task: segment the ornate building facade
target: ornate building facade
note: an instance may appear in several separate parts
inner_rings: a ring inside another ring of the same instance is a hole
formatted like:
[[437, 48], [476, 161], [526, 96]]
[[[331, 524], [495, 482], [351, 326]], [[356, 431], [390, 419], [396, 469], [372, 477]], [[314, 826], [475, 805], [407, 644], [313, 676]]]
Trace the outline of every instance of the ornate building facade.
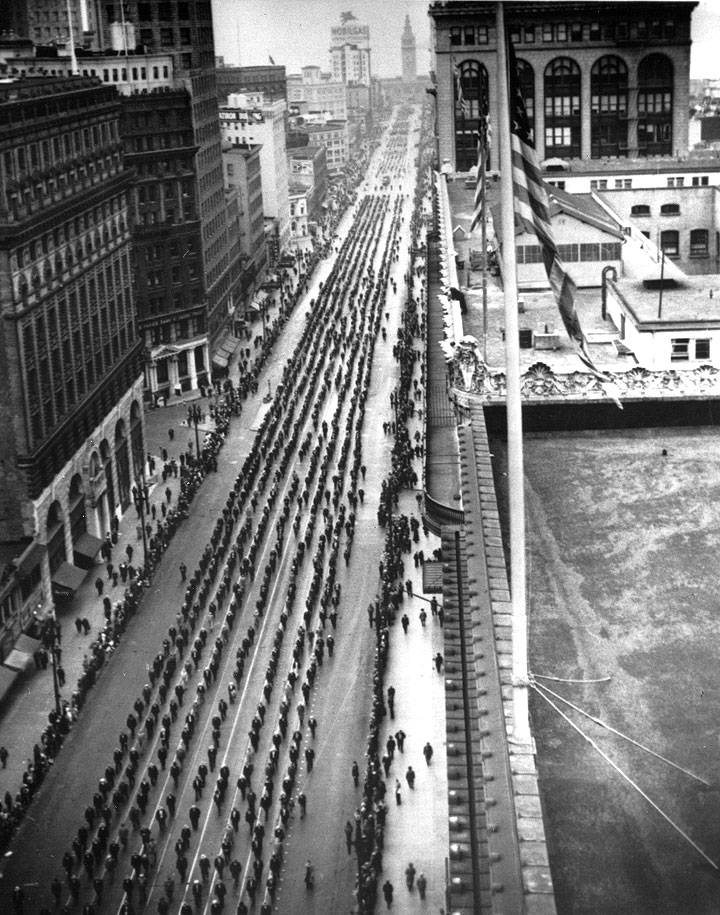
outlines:
[[[516, 52], [521, 87], [533, 131], [539, 160], [550, 158], [579, 159], [687, 154], [688, 141], [690, 26], [694, 0], [673, 3], [608, 2], [602, 5], [602, 15], [597, 3], [575, 2], [505, 3], [506, 27]], [[457, 171], [466, 171], [477, 162], [476, 139], [480, 117], [487, 110], [491, 125], [497, 124], [497, 105], [495, 4], [478, 0], [433, 3], [430, 7], [437, 86], [437, 122], [440, 161], [447, 159]]]
[[77, 567], [90, 564], [114, 515], [128, 507], [133, 480], [141, 474], [144, 451], [142, 411], [142, 342], [137, 338], [132, 283], [129, 209], [132, 179], [123, 162], [119, 127], [120, 101], [114, 89], [82, 76], [10, 81], [0, 87], [0, 280], [2, 284], [0, 334], [0, 375], [5, 396], [0, 407], [5, 432], [0, 447], [0, 543], [16, 548], [13, 566], [23, 585], [21, 599], [0, 626], [18, 628], [32, 609], [49, 605], [52, 591], [77, 578]]

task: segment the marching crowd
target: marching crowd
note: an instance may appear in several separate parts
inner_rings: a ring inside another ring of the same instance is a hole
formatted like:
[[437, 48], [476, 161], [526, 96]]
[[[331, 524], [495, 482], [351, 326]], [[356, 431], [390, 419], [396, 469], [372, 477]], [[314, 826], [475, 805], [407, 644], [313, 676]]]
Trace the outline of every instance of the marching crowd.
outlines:
[[[324, 662], [333, 657], [342, 591], [337, 575], [340, 558], [349, 563], [355, 530], [355, 513], [365, 477], [361, 438], [374, 351], [381, 334], [386, 299], [398, 289], [389, 272], [398, 258], [403, 198], [366, 194], [357, 205], [355, 220], [311, 309], [302, 335], [194, 572], [181, 568], [186, 594], [153, 660], [112, 755], [98, 771], [97, 787], [62, 858], [64, 875], [53, 875], [44, 912], [81, 906], [84, 915], [100, 911], [117, 873], [122, 869], [123, 910], [129, 915], [143, 908], [160, 876], [155, 872], [158, 842], [171, 827], [180, 833], [174, 848], [176, 877], [167, 874], [154, 901], [160, 915], [173, 910], [188, 915], [207, 900], [212, 912], [224, 910], [231, 883], [239, 915], [258, 902], [261, 912], [270, 912], [276, 894], [288, 821], [294, 808], [304, 818], [308, 802], [300, 781], [312, 772], [317, 721], [305, 713]], [[392, 470], [383, 484], [379, 521], [387, 530], [375, 611], [377, 639], [367, 769], [352, 839], [359, 861], [358, 903], [362, 912], [373, 910], [381, 867], [385, 788], [379, 733], [386, 711], [384, 677], [391, 625], [402, 597], [403, 557], [417, 541], [419, 523], [411, 516], [393, 516], [400, 490], [417, 486], [414, 460], [423, 458], [423, 438], [409, 438], [407, 420], [422, 416], [424, 376], [424, 301], [412, 294], [421, 237], [421, 207], [427, 186], [417, 188], [412, 219], [413, 259], [400, 329], [392, 352], [399, 364], [399, 383], [393, 395]], [[230, 425], [251, 392], [293, 305], [304, 291], [301, 287], [276, 317], [252, 363], [247, 349], [236, 388], [228, 380], [216, 389], [214, 430], [195, 459], [189, 450], [180, 463], [181, 492], [176, 504], [151, 529], [147, 561], [128, 580], [122, 601], [106, 604], [106, 624], [92, 646], [87, 666], [70, 703], [43, 733], [25, 791], [7, 801], [0, 822], [6, 840], [25, 811], [106, 658], [141, 605], [142, 594], [205, 475], [213, 470]], [[226, 721], [235, 702], [265, 614], [279, 558], [292, 535], [294, 546], [284, 604], [277, 616], [262, 689], [248, 734], [246, 755], [234, 767], [217, 760]], [[227, 822], [219, 848], [197, 855], [198, 872], [191, 872], [188, 854], [195, 839], [202, 840], [200, 805], [206, 792]], [[185, 769], [190, 747], [205, 720], [211, 724], [212, 741], [195, 773]], [[312, 568], [284, 674], [280, 668], [290, 620], [298, 602], [298, 580]], [[395, 122], [386, 174], [394, 161], [400, 178], [408, 123]], [[246, 820], [253, 865], [245, 874], [236, 850], [241, 819]], [[190, 784], [195, 799], [181, 828], [178, 795]], [[390, 244], [380, 251], [380, 224], [390, 220]], [[22, 887], [13, 896], [17, 912], [27, 912]], [[297, 455], [305, 472], [288, 471]], [[416, 883], [424, 896], [426, 882], [422, 873]], [[268, 747], [264, 765], [259, 761], [261, 744]]]

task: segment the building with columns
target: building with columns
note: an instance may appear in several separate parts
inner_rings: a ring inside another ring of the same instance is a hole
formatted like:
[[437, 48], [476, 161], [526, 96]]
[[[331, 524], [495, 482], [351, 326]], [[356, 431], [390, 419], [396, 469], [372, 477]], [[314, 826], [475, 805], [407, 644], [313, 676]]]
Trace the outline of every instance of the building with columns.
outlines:
[[[616, 2], [601, 4], [585, 2], [504, 3], [506, 25], [516, 53], [522, 91], [535, 138], [538, 159], [561, 158], [565, 160], [687, 154], [688, 144], [690, 29], [694, 0], [680, 0], [671, 4], [659, 2]], [[468, 171], [477, 161], [476, 136], [482, 110], [486, 105], [491, 125], [497, 124], [498, 101], [497, 88], [495, 3], [478, 0], [460, 0], [429, 4], [436, 78], [437, 130], [440, 161], [448, 160], [456, 171]], [[459, 86], [466, 104], [464, 113], [459, 102]], [[495, 167], [496, 151], [491, 151], [490, 168]]]
[[417, 77], [416, 44], [415, 37], [410, 22], [409, 15], [406, 15], [403, 32], [401, 38], [402, 79], [405, 81], [414, 81]]
[[115, 89], [91, 77], [39, 77], [5, 81], [0, 87], [0, 378], [4, 395], [0, 408], [4, 433], [0, 447], [0, 555], [4, 568], [0, 581], [0, 654], [2, 658], [35, 613], [42, 616], [83, 578], [112, 522], [129, 506], [133, 481], [141, 475], [144, 460], [142, 346], [136, 331], [132, 276], [130, 206], [133, 179], [123, 160], [119, 126], [121, 105]]

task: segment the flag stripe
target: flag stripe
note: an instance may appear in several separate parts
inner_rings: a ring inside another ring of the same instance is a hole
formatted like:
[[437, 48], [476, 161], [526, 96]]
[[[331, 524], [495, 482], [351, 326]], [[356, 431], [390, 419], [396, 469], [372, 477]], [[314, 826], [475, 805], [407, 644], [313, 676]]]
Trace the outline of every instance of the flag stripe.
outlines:
[[575, 306], [576, 286], [559, 258], [552, 229], [549, 204], [546, 187], [538, 167], [528, 119], [518, 77], [518, 69], [513, 47], [508, 37], [507, 41], [509, 65], [512, 179], [516, 214], [523, 230], [535, 234], [542, 250], [542, 258], [551, 288], [567, 333], [580, 348], [586, 361], [592, 364], [587, 355], [584, 338]]

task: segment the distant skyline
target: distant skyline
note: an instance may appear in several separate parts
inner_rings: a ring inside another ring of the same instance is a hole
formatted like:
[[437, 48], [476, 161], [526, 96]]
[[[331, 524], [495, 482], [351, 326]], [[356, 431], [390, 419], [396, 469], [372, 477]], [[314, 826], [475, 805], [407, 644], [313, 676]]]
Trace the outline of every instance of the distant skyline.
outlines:
[[298, 73], [303, 66], [316, 65], [329, 71], [330, 29], [339, 24], [341, 12], [351, 11], [360, 23], [369, 25], [370, 31], [372, 73], [382, 77], [399, 76], [401, 72], [400, 42], [406, 14], [410, 17], [417, 44], [417, 66], [419, 75], [430, 70], [428, 3], [423, 0], [212, 0], [216, 53], [224, 58], [226, 63], [245, 66], [269, 63], [270, 56], [278, 64], [285, 65], [288, 73]]
[[[276, 64], [283, 64], [289, 73], [299, 72], [301, 67], [313, 64], [329, 70], [330, 28], [340, 23], [341, 12], [351, 11], [359, 21], [370, 27], [372, 73], [382, 77], [400, 76], [401, 70], [400, 42], [406, 13], [410, 18], [417, 44], [417, 68], [420, 75], [431, 69], [430, 30], [427, 0], [212, 0], [216, 51], [229, 64], [250, 65], [267, 64], [271, 56]], [[720, 60], [717, 49], [717, 38], [720, 34], [720, 0], [701, 0], [693, 14], [690, 78], [720, 77]]]

